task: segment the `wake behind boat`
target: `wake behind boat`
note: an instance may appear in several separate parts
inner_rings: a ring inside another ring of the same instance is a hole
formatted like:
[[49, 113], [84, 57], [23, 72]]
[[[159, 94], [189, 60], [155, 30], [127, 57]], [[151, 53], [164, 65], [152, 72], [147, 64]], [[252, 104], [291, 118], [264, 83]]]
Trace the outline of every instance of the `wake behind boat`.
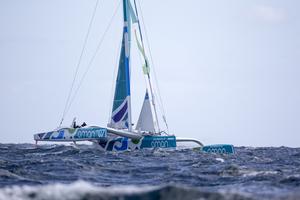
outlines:
[[[100, 148], [107, 151], [122, 151], [149, 148], [176, 148], [178, 142], [192, 142], [198, 145], [203, 151], [219, 153], [234, 153], [234, 149], [232, 145], [214, 145], [204, 146], [199, 140], [190, 138], [177, 138], [174, 134], [168, 134], [166, 118], [163, 114], [162, 121], [165, 123], [166, 131], [160, 126], [154, 88], [151, 80], [150, 67], [150, 63], [146, 54], [144, 42], [137, 8], [135, 0], [132, 5], [130, 0], [122, 0], [123, 8], [123, 21], [124, 23], [118, 69], [115, 86], [113, 103], [110, 120], [107, 127], [93, 126], [75, 126], [75, 119], [70, 127], [62, 127], [63, 118], [59, 127], [52, 131], [35, 134], [34, 141], [65, 142], [90, 141], [99, 145]], [[136, 106], [131, 104], [131, 83], [130, 72], [132, 68], [130, 60], [131, 46], [131, 40], [133, 34], [139, 51], [143, 60], [142, 68], [146, 82], [146, 85], [143, 105], [138, 120], [135, 126], [132, 119], [132, 106]]]

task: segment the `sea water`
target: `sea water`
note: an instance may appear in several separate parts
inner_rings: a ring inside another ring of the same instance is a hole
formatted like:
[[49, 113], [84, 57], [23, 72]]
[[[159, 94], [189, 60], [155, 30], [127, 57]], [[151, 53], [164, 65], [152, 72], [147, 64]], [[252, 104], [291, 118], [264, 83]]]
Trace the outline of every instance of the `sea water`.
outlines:
[[60, 199], [84, 200], [93, 199], [176, 199], [296, 199], [300, 199], [300, 148], [289, 148], [285, 147], [273, 148], [260, 148], [238, 147], [234, 155], [225, 155], [200, 152], [199, 149], [163, 150], [159, 149], [125, 152], [121, 153], [111, 152], [104, 152], [90, 145], [73, 146], [69, 145], [42, 145], [36, 146], [32, 144], [0, 144], [0, 199], [41, 199], [45, 200]]

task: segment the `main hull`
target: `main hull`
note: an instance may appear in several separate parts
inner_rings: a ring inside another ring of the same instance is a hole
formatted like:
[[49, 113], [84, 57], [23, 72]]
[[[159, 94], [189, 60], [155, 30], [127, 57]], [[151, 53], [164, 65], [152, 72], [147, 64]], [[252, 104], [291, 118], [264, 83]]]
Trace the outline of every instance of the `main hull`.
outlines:
[[103, 150], [108, 151], [122, 151], [133, 150], [144, 149], [165, 148], [176, 148], [177, 144], [176, 143], [176, 137], [174, 136], [145, 136], [140, 139], [132, 139], [125, 137], [116, 137], [106, 140], [93, 141]]

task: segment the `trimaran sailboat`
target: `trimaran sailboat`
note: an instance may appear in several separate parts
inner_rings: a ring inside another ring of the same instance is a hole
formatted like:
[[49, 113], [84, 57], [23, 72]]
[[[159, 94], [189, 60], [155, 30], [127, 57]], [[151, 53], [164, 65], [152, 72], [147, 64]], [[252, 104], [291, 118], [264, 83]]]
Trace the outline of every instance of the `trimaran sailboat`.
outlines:
[[[60, 127], [52, 131], [35, 134], [33, 139], [37, 142], [40, 141], [65, 142], [90, 141], [98, 144], [101, 149], [108, 151], [122, 151], [149, 148], [176, 148], [178, 142], [193, 142], [199, 145], [202, 150], [208, 152], [229, 153], [233, 153], [234, 149], [232, 145], [210, 145], [204, 146], [199, 140], [190, 138], [179, 138], [160, 130], [157, 111], [152, 83], [150, 77], [150, 70], [149, 63], [145, 54], [143, 38], [139, 18], [138, 12], [135, 0], [133, 6], [129, 0], [122, 0], [123, 6], [123, 17], [124, 23], [121, 49], [115, 87], [113, 103], [111, 117], [110, 121], [106, 127], [92, 126], [78, 127], [74, 126], [68, 127]], [[143, 104], [136, 126], [133, 128], [131, 106], [130, 67], [130, 55], [131, 27], [134, 23], [138, 27], [134, 33], [136, 38], [137, 46], [142, 55], [144, 64], [143, 71], [147, 81], [147, 87]]]

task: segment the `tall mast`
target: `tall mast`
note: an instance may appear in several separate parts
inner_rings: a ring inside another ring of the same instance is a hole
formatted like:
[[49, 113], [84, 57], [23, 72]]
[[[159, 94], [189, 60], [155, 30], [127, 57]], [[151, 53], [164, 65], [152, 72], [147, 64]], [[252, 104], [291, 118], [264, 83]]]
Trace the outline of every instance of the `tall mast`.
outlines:
[[127, 14], [128, 8], [128, 0], [123, 0], [123, 12], [124, 26], [123, 35], [124, 33], [125, 50], [125, 69], [126, 77], [127, 85], [126, 83], [127, 89], [126, 87], [127, 92], [128, 104], [128, 130], [131, 131], [132, 131], [132, 122], [131, 103], [130, 82], [130, 63], [129, 59], [130, 55], [130, 42], [129, 44], [130, 37], [129, 33], [130, 29], [130, 21], [128, 13]]
[[[149, 86], [151, 97], [151, 103], [153, 107], [155, 118], [155, 119], [157, 126], [158, 132], [160, 132], [160, 128], [157, 114], [156, 104], [155, 104], [153, 88], [151, 82], [150, 73], [147, 73], [147, 79]], [[134, 0], [134, 3], [136, 15], [138, 20], [137, 21], [138, 23], [139, 33], [141, 40], [142, 48], [145, 49], [144, 45], [143, 38], [142, 34], [141, 29], [139, 18], [139, 17], [136, 4], [136, 0]], [[145, 64], [147, 68], [149, 67], [148, 62], [146, 58], [144, 58]]]

